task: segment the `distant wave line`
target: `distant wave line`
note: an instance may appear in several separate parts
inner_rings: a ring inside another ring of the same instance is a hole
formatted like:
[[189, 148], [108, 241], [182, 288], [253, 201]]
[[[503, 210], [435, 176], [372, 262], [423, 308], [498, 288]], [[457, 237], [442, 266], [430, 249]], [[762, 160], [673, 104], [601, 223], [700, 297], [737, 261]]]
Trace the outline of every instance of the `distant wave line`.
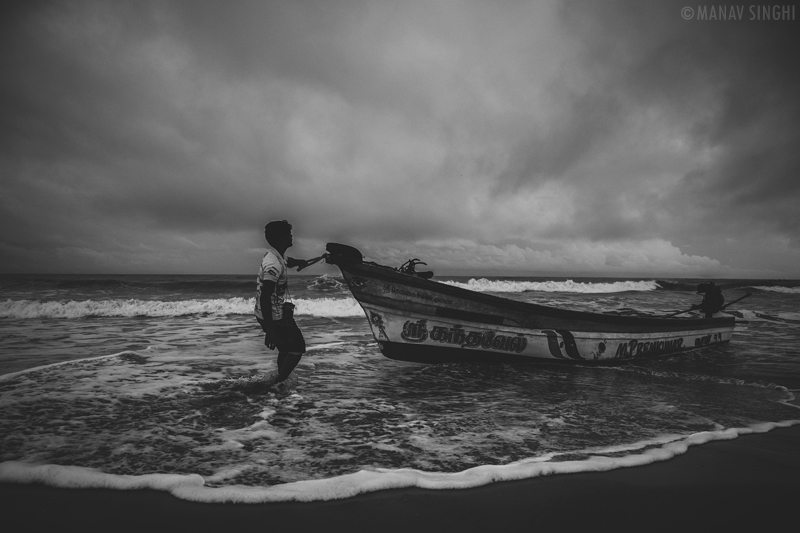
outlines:
[[[752, 290], [790, 294], [800, 294], [800, 280], [731, 280], [722, 279], [714, 281], [723, 291], [732, 290]], [[659, 289], [670, 291], [686, 291], [695, 292], [699, 284], [710, 280], [656, 280]]]
[[595, 293], [611, 293], [631, 291], [653, 291], [659, 289], [659, 285], [654, 280], [642, 281], [587, 282], [576, 282], [572, 280], [558, 281], [527, 281], [505, 280], [490, 280], [483, 278], [478, 279], [474, 278], [465, 283], [454, 281], [445, 281], [446, 284], [475, 291], [482, 292], [512, 293], [533, 291], [546, 292]]
[[[248, 315], [253, 313], [254, 305], [254, 298], [237, 298], [222, 299], [198, 299], [171, 301], [128, 299], [82, 300], [57, 301], [9, 300], [0, 303], [0, 318], [18, 318], [22, 319], [41, 318], [64, 318], [69, 319], [90, 317], [172, 317], [194, 315]], [[326, 317], [341, 317], [360, 316], [364, 313], [353, 298], [319, 298], [317, 299], [293, 299], [296, 306], [295, 314]]]
[[775, 292], [787, 294], [800, 294], [800, 287], [773, 286], [752, 286], [752, 288], [757, 290], [771, 292]]

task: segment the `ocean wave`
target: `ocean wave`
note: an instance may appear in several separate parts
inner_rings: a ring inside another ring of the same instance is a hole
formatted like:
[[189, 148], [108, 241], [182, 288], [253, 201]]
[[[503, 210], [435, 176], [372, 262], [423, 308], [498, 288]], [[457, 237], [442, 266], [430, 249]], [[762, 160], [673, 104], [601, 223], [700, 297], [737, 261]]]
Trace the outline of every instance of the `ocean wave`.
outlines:
[[305, 315], [325, 317], [350, 317], [363, 316], [364, 312], [355, 299], [350, 298], [328, 298], [306, 299], [294, 299], [293, 302], [296, 306], [295, 315]]
[[18, 279], [3, 279], [3, 288], [7, 290], [19, 289], [24, 290], [86, 290], [90, 291], [117, 290], [125, 290], [157, 292], [223, 291], [240, 290], [251, 290], [257, 276], [229, 276], [225, 277], [215, 276], [144, 276], [131, 275], [122, 277], [68, 277], [64, 278], [54, 277], [25, 277]]
[[[800, 294], [800, 285], [798, 281], [790, 280], [761, 280], [759, 283], [752, 280], [723, 280], [714, 281], [723, 290], [753, 290], [782, 293], [787, 294]], [[670, 291], [686, 291], [695, 292], [699, 284], [709, 280], [696, 280], [656, 280], [658, 289]]]
[[540, 282], [530, 281], [500, 280], [476, 279], [474, 278], [465, 283], [453, 281], [444, 281], [444, 283], [474, 291], [481, 292], [513, 293], [530, 291], [549, 292], [592, 293], [611, 293], [631, 291], [652, 291], [659, 288], [655, 281], [620, 281], [604, 283], [600, 282], [576, 282], [572, 280], [560, 281], [544, 281]]
[[323, 275], [314, 279], [312, 283], [306, 287], [310, 290], [327, 291], [336, 291], [346, 289], [345, 285], [334, 277], [327, 275]]
[[757, 290], [771, 292], [775, 292], [787, 294], [800, 294], [800, 287], [774, 286], [753, 286], [752, 288]]
[[678, 281], [656, 280], [657, 289], [671, 291], [689, 291], [693, 292], [696, 291], [697, 283], [685, 281]]
[[[253, 313], [254, 305], [254, 298], [230, 298], [226, 299], [198, 299], [174, 301], [127, 299], [49, 301], [42, 302], [30, 300], [8, 300], [0, 303], [0, 318], [30, 319], [35, 318], [65, 318], [69, 319], [89, 317], [170, 317], [213, 314], [222, 315], [248, 315]], [[328, 317], [342, 317], [359, 316], [363, 313], [357, 302], [351, 298], [319, 298], [317, 299], [294, 299], [296, 315]]]

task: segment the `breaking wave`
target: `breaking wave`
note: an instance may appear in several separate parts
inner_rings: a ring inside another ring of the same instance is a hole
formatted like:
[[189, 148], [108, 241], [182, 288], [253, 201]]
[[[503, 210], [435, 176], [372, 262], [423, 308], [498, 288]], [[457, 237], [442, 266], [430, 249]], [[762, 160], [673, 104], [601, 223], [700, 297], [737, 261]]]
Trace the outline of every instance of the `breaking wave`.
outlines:
[[[21, 319], [44, 318], [125, 317], [172, 317], [194, 315], [249, 315], [253, 313], [254, 298], [229, 298], [227, 299], [198, 299], [175, 301], [141, 300], [137, 299], [120, 299], [71, 301], [56, 301], [8, 300], [0, 303], [0, 317]], [[325, 317], [339, 317], [360, 316], [364, 312], [353, 298], [319, 298], [317, 299], [294, 299], [293, 303], [297, 306], [294, 314]]]
[[763, 291], [771, 292], [775, 292], [787, 294], [800, 294], [800, 287], [773, 286], [754, 286], [751, 288]]
[[474, 291], [483, 292], [512, 293], [532, 291], [547, 292], [594, 293], [611, 293], [631, 291], [652, 291], [659, 288], [656, 282], [651, 280], [645, 281], [620, 281], [604, 283], [600, 282], [576, 282], [572, 280], [560, 281], [525, 281], [476, 279], [474, 278], [465, 283], [453, 281], [445, 281], [444, 283]]
[[340, 280], [328, 275], [323, 275], [314, 279], [312, 283], [306, 287], [310, 290], [325, 291], [338, 291], [347, 290], [347, 287]]

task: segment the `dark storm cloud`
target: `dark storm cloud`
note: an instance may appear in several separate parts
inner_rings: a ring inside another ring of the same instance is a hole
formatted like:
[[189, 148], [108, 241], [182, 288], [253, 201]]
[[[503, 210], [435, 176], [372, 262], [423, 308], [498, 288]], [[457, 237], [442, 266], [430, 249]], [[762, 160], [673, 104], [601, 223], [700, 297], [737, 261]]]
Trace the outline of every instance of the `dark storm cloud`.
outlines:
[[447, 268], [533, 269], [690, 274], [796, 271], [798, 216], [795, 212], [798, 126], [793, 24], [719, 23], [683, 20], [678, 2], [592, 2], [370, 1], [319, 1], [56, 2], [15, 4], [3, 21], [0, 129], [0, 249], [6, 270], [37, 268], [47, 260], [49, 269], [250, 271], [266, 220], [288, 218], [295, 224], [298, 253], [317, 253], [327, 240], [350, 242], [392, 261], [419, 250]]
[[360, 58], [341, 56], [341, 48], [347, 44], [347, 30], [369, 11], [369, 2], [328, 2], [323, 0], [293, 2], [255, 1], [239, 1], [225, 9], [219, 2], [202, 0], [174, 2], [167, 21], [181, 37], [192, 44], [192, 49], [227, 75], [249, 78], [260, 72], [269, 71], [278, 76], [292, 77], [301, 81], [325, 84], [337, 77], [347, 75], [348, 65], [356, 64]]
[[[8, 236], [16, 245], [36, 246], [39, 239], [48, 243], [59, 230], [58, 217], [65, 214], [71, 224], [77, 219], [106, 215], [111, 219], [137, 218], [142, 223], [193, 230], [239, 228], [254, 219], [234, 220], [231, 214], [252, 208], [247, 201], [253, 198], [237, 180], [228, 177], [229, 168], [209, 165], [205, 155], [219, 142], [217, 129], [207, 126], [218, 124], [225, 112], [202, 106], [185, 106], [173, 96], [185, 97], [164, 77], [165, 71], [181, 65], [158, 64], [158, 39], [163, 37], [156, 10], [145, 4], [50, 3], [19, 11], [11, 32], [5, 35], [2, 69], [13, 74], [2, 78], [4, 183], [9, 203], [17, 197], [28, 205], [8, 206], [9, 227], [19, 230]], [[43, 231], [36, 213], [48, 210], [50, 231]]]
[[[800, 71], [797, 66], [800, 37], [797, 21], [751, 21], [748, 5], [744, 5], [744, 20], [684, 20], [679, 14], [682, 6], [709, 6], [703, 2], [594, 2], [568, 2], [563, 11], [566, 22], [586, 43], [586, 64], [603, 64], [602, 82], [595, 87], [596, 92], [620, 94], [627, 108], [659, 106], [682, 120], [694, 146], [712, 153], [709, 163], [687, 173], [669, 200], [683, 216], [679, 219], [692, 225], [734, 226], [733, 234], [756, 226], [795, 239], [800, 235], [800, 216], [795, 206], [800, 192], [800, 157], [796, 148], [800, 141]], [[691, 242], [690, 226], [675, 224], [673, 238]], [[713, 3], [716, 9], [723, 5], [743, 7], [738, 3]]]

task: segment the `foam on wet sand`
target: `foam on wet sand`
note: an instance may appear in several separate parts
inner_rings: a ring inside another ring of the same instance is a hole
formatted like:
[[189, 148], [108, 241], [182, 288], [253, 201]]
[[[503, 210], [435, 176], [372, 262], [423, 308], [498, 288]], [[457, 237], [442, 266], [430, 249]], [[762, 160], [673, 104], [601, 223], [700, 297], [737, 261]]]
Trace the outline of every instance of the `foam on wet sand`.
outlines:
[[795, 519], [795, 497], [800, 464], [800, 425], [759, 434], [750, 434], [693, 447], [681, 456], [643, 466], [599, 472], [586, 472], [499, 483], [463, 490], [429, 490], [410, 488], [362, 494], [348, 499], [310, 503], [278, 503], [239, 505], [200, 504], [178, 499], [164, 492], [148, 490], [62, 490], [38, 484], [0, 484], [0, 494], [6, 510], [4, 520], [15, 531], [59, 530], [78, 527], [95, 532], [124, 524], [129, 529], [210, 531], [243, 528], [258, 530], [305, 531], [346, 527], [351, 531], [479, 531], [483, 530], [532, 531], [615, 529], [619, 531], [690, 531], [704, 528], [725, 529], [784, 527]]

